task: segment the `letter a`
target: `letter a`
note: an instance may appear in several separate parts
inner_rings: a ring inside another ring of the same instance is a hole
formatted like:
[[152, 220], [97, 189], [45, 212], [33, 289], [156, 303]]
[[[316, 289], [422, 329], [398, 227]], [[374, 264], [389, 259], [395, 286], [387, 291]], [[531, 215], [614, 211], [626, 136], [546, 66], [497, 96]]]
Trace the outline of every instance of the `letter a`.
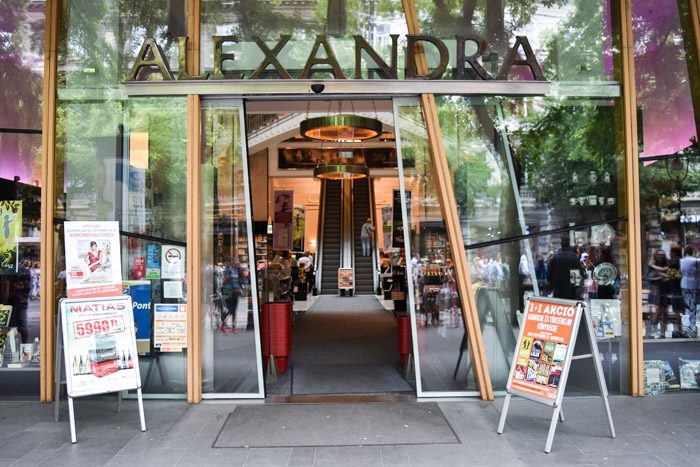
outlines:
[[[163, 80], [168, 81], [173, 80], [173, 77], [164, 54], [160, 46], [156, 43], [154, 39], [149, 37], [145, 39], [137, 56], [134, 64], [125, 81], [137, 81], [137, 79], [140, 69], [146, 67], [157, 67], [159, 70]], [[154, 57], [152, 59], [148, 59], [149, 53]]]
[[[543, 81], [545, 80], [542, 70], [532, 50], [528, 40], [526, 36], [516, 36], [516, 40], [514, 45], [509, 51], [499, 72], [497, 79], [500, 80], [506, 80], [512, 66], [515, 65], [524, 65], [529, 67], [534, 77], [534, 80]], [[518, 50], [521, 45], [525, 56], [525, 60], [518, 58]]]

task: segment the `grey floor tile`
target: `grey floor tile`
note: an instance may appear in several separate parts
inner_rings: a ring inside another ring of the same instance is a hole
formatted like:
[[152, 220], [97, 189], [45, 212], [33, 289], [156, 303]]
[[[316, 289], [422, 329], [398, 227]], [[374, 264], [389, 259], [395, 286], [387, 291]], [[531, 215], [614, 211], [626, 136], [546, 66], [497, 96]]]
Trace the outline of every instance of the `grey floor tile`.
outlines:
[[176, 464], [170, 464], [184, 467], [199, 466], [212, 466], [216, 465], [237, 466], [243, 466], [245, 463], [250, 453], [250, 449], [218, 449], [209, 447], [205, 449], [188, 450], [183, 453]]
[[596, 465], [603, 466], [628, 467], [657, 467], [664, 464], [659, 457], [647, 454], [620, 454], [612, 455], [590, 455], [589, 457]]
[[469, 447], [465, 445], [413, 445], [405, 447], [406, 449], [410, 464], [426, 465], [432, 463], [434, 465], [448, 465], [452, 466], [471, 465], [475, 465], [476, 461], [475, 455]]
[[261, 466], [285, 466], [288, 464], [291, 453], [291, 448], [252, 448], [244, 464], [246, 467]]
[[404, 465], [409, 462], [408, 455], [405, 445], [388, 445], [380, 447], [380, 451], [382, 462], [382, 464], [386, 466], [391, 465]]
[[381, 452], [379, 446], [353, 446], [327, 447], [326, 446], [316, 448], [316, 454], [314, 464], [316, 466], [374, 466], [381, 465]]
[[288, 463], [287, 466], [296, 466], [300, 467], [305, 466], [313, 466], [315, 458], [315, 454], [316, 448], [312, 447], [292, 447]]

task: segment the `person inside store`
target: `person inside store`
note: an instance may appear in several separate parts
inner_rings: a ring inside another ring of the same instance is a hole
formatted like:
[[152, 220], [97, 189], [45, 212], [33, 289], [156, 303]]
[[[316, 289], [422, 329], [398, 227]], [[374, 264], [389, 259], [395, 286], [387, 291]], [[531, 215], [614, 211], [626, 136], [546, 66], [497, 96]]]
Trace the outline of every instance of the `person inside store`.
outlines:
[[363, 256], [370, 256], [371, 252], [371, 243], [372, 235], [375, 229], [371, 222], [371, 218], [367, 218], [365, 223], [361, 226], [361, 240]]
[[307, 293], [311, 291], [311, 287], [313, 283], [313, 261], [311, 253], [306, 250], [300, 257], [297, 261], [297, 267], [301, 270], [303, 269], [304, 273], [306, 288]]
[[667, 309], [669, 302], [669, 276], [668, 274], [669, 266], [665, 251], [659, 248], [652, 256], [648, 265], [649, 269], [649, 277], [651, 285], [651, 292], [649, 298], [649, 302], [651, 306], [651, 323], [654, 333], [654, 338], [660, 338], [665, 334]]
[[700, 260], [696, 256], [696, 250], [692, 245], [686, 245], [684, 252], [684, 256], [680, 261], [680, 269], [681, 277], [680, 284], [684, 307], [682, 319], [682, 337], [693, 338], [697, 337], [696, 316], [697, 295], [700, 288]]
[[544, 260], [543, 256], [538, 254], [535, 258], [535, 264], [534, 269], [540, 295], [545, 297], [548, 293], [547, 288], [548, 288], [547, 279], [547, 266]]
[[682, 248], [677, 244], [672, 244], [669, 251], [669, 268], [668, 270], [669, 282], [668, 286], [669, 300], [673, 314], [670, 316], [666, 316], [667, 320], [674, 320], [673, 330], [680, 332], [682, 315], [684, 309], [680, 281], [681, 281], [680, 262], [682, 254]]
[[561, 239], [561, 249], [554, 255], [550, 261], [547, 273], [547, 279], [553, 290], [553, 297], [558, 298], [571, 299], [575, 299], [579, 298], [579, 290], [581, 283], [581, 264], [577, 255], [570, 247], [569, 237], [566, 233]]

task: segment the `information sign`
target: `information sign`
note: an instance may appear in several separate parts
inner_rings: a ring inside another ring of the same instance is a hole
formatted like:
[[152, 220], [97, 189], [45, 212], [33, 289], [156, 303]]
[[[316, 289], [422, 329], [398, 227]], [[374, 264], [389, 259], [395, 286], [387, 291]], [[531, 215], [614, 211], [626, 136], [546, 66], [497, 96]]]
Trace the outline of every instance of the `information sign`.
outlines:
[[354, 268], [338, 268], [338, 289], [354, 289]]
[[154, 304], [154, 347], [158, 349], [162, 352], [180, 352], [187, 347], [187, 316], [185, 304]]
[[146, 279], [160, 279], [160, 253], [158, 245], [154, 244], [147, 245], [146, 266]]
[[180, 246], [170, 245], [163, 245], [162, 250], [162, 259], [161, 263], [162, 267], [161, 279], [183, 279], [185, 272], [185, 248]]
[[[585, 302], [537, 297], [527, 297], [523, 322], [518, 339], [506, 388], [507, 393], [504, 401], [497, 432], [502, 433], [504, 429], [511, 396], [516, 395], [550, 406], [554, 409], [544, 450], [548, 454], [551, 450], [558, 419], [564, 421], [561, 405], [572, 360], [592, 358], [601, 396], [606, 411], [611, 437], [616, 437], [608, 400], [608, 394], [590, 313]], [[579, 326], [583, 322], [591, 351], [587, 354], [574, 355]]]
[[68, 298], [86, 298], [116, 296], [122, 294], [121, 261], [119, 234], [119, 223], [114, 221], [98, 222], [74, 222], [66, 221], [64, 224], [66, 264], [66, 286]]
[[138, 355], [145, 355], [150, 352], [151, 344], [151, 325], [152, 321], [151, 304], [151, 281], [123, 281], [123, 294], [131, 296], [133, 311], [137, 348]]

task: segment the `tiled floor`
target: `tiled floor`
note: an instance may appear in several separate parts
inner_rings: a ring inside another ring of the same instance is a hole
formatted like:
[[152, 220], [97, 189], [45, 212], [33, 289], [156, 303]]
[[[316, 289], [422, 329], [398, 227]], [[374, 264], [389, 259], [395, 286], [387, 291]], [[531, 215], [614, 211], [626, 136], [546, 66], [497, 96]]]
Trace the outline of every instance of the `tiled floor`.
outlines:
[[502, 398], [491, 404], [475, 400], [438, 403], [461, 443], [452, 444], [262, 448], [212, 448], [213, 444], [228, 414], [237, 407], [232, 403], [206, 403], [190, 406], [181, 402], [146, 402], [147, 432], [140, 432], [136, 407], [133, 402], [124, 402], [122, 413], [116, 413], [114, 403], [76, 400], [76, 411], [78, 443], [71, 445], [65, 403], [60, 423], [53, 422], [53, 406], [45, 404], [21, 402], [0, 402], [0, 425], [4, 434], [0, 439], [0, 466], [13, 465], [160, 466], [183, 465], [343, 466], [418, 465], [430, 466], [489, 465], [614, 465], [619, 466], [700, 465], [700, 396], [679, 395], [641, 398], [613, 397], [611, 403], [617, 434], [617, 439], [609, 439], [602, 405], [598, 397], [565, 399], [566, 423], [559, 425], [551, 455], [543, 452], [550, 411], [547, 407], [519, 399], [513, 399], [504, 435], [495, 434]]

